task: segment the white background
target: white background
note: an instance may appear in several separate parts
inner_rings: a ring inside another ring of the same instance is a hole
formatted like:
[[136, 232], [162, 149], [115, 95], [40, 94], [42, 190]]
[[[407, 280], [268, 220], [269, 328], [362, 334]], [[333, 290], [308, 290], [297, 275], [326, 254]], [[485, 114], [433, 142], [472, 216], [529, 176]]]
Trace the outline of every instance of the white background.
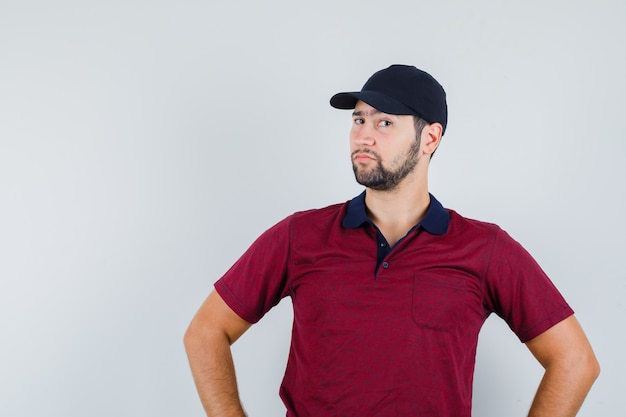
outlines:
[[[349, 112], [331, 109], [327, 101], [334, 92], [359, 89], [372, 72], [394, 63], [410, 63], [433, 74], [448, 91], [449, 128], [431, 166], [431, 191], [446, 205], [466, 216], [499, 223], [535, 256], [575, 309], [604, 368], [580, 416], [624, 416], [624, 328], [626, 285], [624, 280], [626, 112], [626, 4], [623, 0], [329, 1], [300, 2], [284, 0], [248, 1], [0, 1], [0, 416], [202, 416], [184, 353], [181, 336], [212, 285], [262, 231], [292, 212], [347, 200], [360, 192], [351, 173], [348, 152]], [[501, 320], [490, 318], [481, 334], [475, 382], [475, 417], [525, 416], [542, 370]], [[286, 359], [290, 329], [290, 307], [287, 299], [235, 344], [234, 350], [243, 401], [251, 416], [284, 416], [277, 392]]]

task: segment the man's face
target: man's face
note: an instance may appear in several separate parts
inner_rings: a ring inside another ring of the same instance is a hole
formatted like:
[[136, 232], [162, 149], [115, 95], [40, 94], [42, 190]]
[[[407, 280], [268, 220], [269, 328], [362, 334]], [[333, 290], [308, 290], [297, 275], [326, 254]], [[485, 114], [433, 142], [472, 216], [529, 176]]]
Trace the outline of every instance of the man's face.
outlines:
[[356, 106], [353, 115], [353, 123], [350, 136], [351, 157], [356, 180], [360, 184], [372, 189], [385, 191], [392, 190], [415, 168], [418, 160], [420, 145], [420, 140], [416, 136], [413, 116], [405, 115], [401, 116], [382, 113], [366, 103], [359, 101]]

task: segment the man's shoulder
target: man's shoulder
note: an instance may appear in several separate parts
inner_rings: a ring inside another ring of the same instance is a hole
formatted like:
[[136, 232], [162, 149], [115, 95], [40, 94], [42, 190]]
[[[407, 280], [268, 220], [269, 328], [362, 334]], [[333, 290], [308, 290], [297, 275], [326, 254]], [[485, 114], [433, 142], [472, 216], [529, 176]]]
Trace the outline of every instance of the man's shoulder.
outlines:
[[292, 222], [301, 223], [317, 223], [319, 222], [324, 223], [335, 220], [338, 217], [342, 218], [349, 202], [342, 202], [333, 204], [319, 208], [313, 208], [296, 212], [291, 215]]
[[466, 217], [451, 209], [446, 209], [450, 215], [450, 221], [451, 229], [456, 232], [477, 233], [494, 234], [501, 230], [501, 229], [498, 225], [494, 223], [467, 217]]

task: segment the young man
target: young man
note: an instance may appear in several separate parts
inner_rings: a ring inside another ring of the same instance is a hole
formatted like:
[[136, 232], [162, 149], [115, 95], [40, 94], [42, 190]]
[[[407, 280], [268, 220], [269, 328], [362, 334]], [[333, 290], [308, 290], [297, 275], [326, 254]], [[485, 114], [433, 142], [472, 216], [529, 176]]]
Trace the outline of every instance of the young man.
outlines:
[[291, 348], [280, 394], [290, 417], [327, 416], [411, 416], [470, 417], [472, 385], [477, 340], [481, 326], [492, 312], [503, 318], [546, 370], [528, 416], [536, 417], [575, 416], [600, 369], [595, 356], [570, 307], [528, 253], [498, 226], [465, 218], [443, 207], [428, 191], [428, 166], [447, 125], [447, 107], [444, 89], [428, 74], [412, 66], [394, 65], [375, 73], [359, 92], [340, 93], [331, 98], [332, 107], [354, 110], [350, 142], [352, 163], [356, 179], [366, 190], [350, 202], [293, 214], [266, 231], [219, 281], [192, 321], [185, 336], [185, 344], [200, 397], [208, 416], [245, 416], [238, 396], [230, 345], [285, 296], [293, 298], [294, 320]]

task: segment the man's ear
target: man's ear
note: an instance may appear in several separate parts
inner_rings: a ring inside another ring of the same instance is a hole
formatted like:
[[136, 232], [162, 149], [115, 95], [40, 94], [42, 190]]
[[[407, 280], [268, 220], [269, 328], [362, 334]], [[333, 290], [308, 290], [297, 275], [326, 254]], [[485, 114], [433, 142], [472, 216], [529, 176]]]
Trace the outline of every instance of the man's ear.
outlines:
[[432, 155], [440, 144], [441, 139], [443, 131], [443, 126], [439, 123], [432, 123], [427, 125], [423, 128], [422, 135], [422, 149], [425, 154]]

